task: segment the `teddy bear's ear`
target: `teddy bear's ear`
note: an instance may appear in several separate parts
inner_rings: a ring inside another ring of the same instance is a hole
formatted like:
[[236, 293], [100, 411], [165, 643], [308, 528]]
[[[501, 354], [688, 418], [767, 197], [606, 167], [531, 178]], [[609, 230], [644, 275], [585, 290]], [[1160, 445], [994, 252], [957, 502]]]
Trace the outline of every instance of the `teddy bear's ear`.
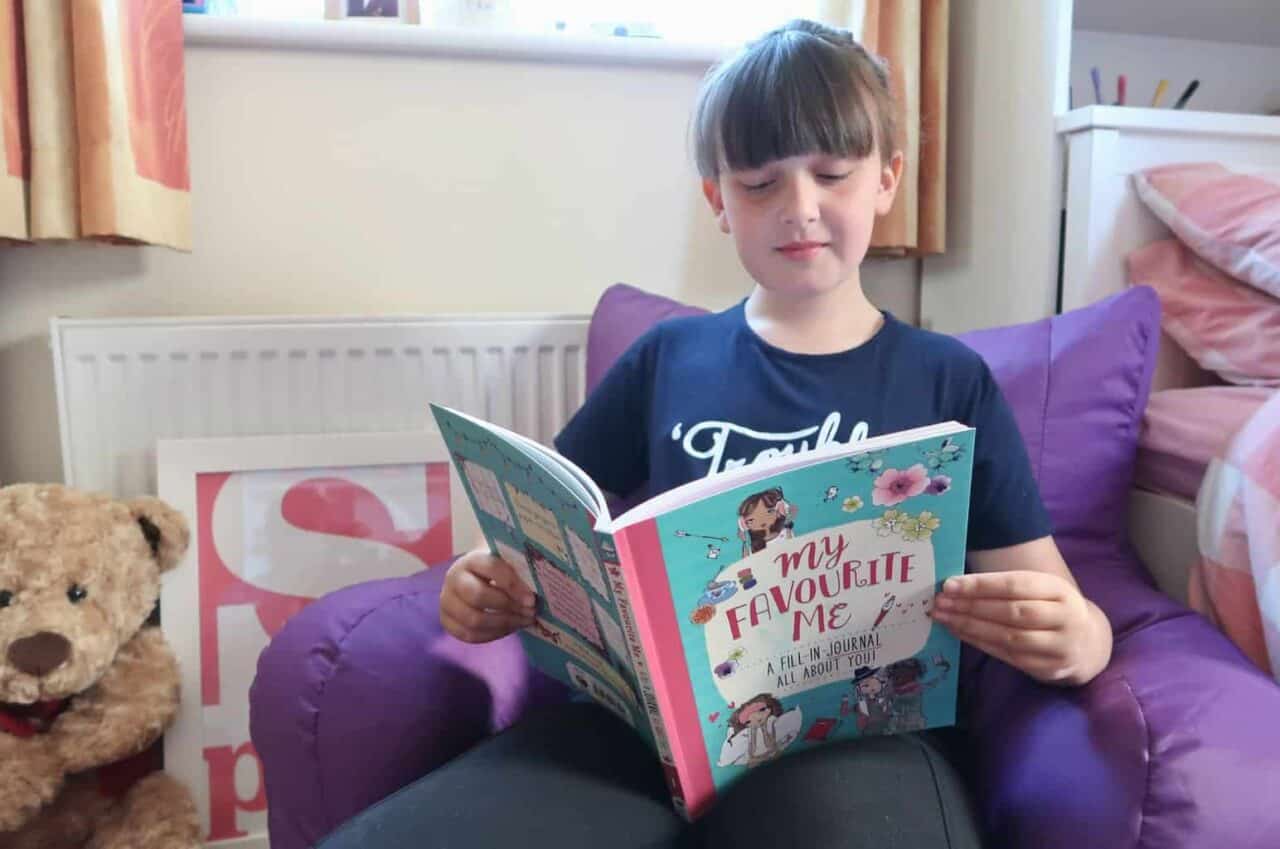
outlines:
[[127, 505], [139, 523], [141, 530], [158, 562], [162, 572], [174, 568], [181, 560], [189, 544], [190, 537], [188, 524], [182, 514], [158, 498], [144, 496], [127, 501]]

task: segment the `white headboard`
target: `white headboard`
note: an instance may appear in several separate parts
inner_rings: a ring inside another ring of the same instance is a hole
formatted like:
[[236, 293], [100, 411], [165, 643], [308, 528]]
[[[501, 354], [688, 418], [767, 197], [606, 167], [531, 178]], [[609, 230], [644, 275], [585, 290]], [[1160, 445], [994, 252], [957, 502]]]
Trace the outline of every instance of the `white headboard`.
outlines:
[[[1067, 143], [1066, 225], [1063, 263], [1062, 310], [1074, 309], [1121, 291], [1127, 284], [1124, 259], [1129, 252], [1156, 239], [1168, 237], [1169, 232], [1143, 205], [1133, 189], [1131, 174], [1152, 166], [1181, 162], [1216, 161], [1240, 170], [1280, 170], [1280, 117], [1107, 106], [1092, 106], [1074, 110], [1060, 118], [1056, 127]], [[1213, 382], [1166, 338], [1156, 376], [1156, 388]]]

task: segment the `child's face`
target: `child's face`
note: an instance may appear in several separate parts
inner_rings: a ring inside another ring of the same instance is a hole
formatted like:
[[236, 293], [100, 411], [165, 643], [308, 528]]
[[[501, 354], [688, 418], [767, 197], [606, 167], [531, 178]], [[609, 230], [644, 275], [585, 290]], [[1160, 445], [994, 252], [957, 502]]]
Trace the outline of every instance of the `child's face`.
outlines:
[[723, 232], [732, 234], [742, 265], [761, 287], [780, 294], [802, 297], [825, 293], [854, 278], [867, 252], [875, 219], [890, 210], [901, 171], [902, 155], [896, 154], [885, 164], [875, 153], [863, 159], [848, 159], [816, 153], [777, 160], [752, 170], [722, 172], [717, 180], [704, 180], [704, 191]]
[[740, 719], [745, 725], [752, 726], [759, 726], [764, 725], [770, 714], [768, 706], [762, 703], [755, 703], [745, 707], [740, 715]]
[[777, 520], [777, 507], [770, 507], [760, 500], [744, 517], [744, 522], [749, 531], [766, 531], [772, 528]]

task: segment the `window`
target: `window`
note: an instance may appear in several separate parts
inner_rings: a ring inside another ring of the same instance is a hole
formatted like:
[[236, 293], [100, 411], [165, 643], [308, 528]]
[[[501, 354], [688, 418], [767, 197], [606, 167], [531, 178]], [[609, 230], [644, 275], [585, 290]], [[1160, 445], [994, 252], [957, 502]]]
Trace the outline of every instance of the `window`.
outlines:
[[[648, 38], [699, 44], [738, 44], [793, 17], [812, 17], [838, 24], [849, 18], [851, 6], [861, 5], [855, 0], [399, 0], [390, 5], [417, 4], [421, 24], [436, 27], [465, 27], [523, 33], [566, 33], [586, 36]], [[207, 14], [264, 19], [324, 20], [327, 0], [207, 0]], [[328, 0], [332, 4], [343, 8], [349, 0]]]

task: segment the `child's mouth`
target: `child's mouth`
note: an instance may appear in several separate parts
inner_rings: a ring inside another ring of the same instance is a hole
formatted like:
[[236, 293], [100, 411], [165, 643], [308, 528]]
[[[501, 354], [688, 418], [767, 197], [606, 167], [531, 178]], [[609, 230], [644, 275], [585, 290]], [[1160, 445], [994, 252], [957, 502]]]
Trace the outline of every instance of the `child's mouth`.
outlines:
[[786, 258], [794, 260], [807, 260], [813, 258], [826, 247], [826, 243], [811, 241], [791, 242], [775, 249]]

